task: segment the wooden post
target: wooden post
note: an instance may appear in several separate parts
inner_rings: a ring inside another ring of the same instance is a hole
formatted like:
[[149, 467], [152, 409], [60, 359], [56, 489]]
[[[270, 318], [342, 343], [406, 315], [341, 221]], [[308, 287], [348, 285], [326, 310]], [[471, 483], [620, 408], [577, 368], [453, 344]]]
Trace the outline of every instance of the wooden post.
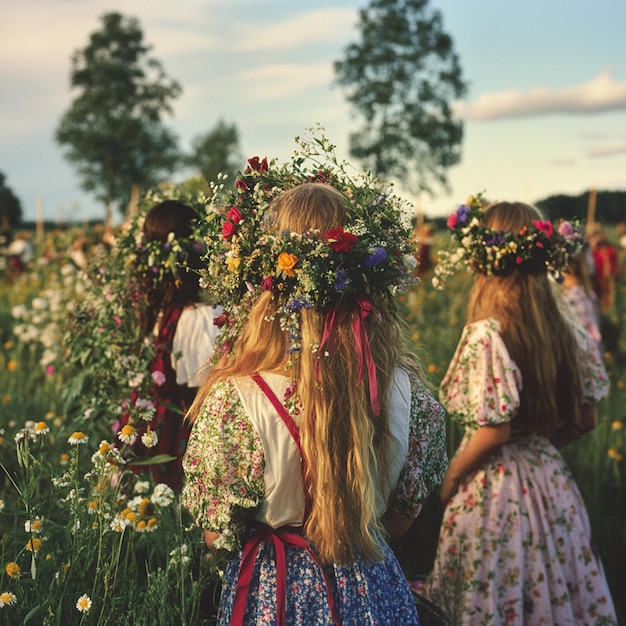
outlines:
[[44, 234], [43, 211], [43, 200], [41, 197], [37, 197], [36, 202], [36, 241], [38, 244], [42, 244], [44, 240]]
[[597, 191], [595, 187], [590, 189], [588, 201], [587, 213], [586, 230], [586, 236], [588, 237], [594, 233], [595, 229], [595, 213], [596, 207]]
[[128, 207], [127, 214], [127, 219], [132, 220], [137, 213], [139, 200], [139, 195], [140, 189], [138, 184], [133, 184], [131, 190], [131, 195]]

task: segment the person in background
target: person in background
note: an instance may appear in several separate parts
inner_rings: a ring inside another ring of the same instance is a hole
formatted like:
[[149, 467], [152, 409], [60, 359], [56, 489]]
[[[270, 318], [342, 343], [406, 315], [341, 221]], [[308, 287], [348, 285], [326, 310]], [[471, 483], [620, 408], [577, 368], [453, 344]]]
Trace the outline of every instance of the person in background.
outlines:
[[593, 285], [599, 302], [601, 312], [605, 314], [614, 314], [616, 283], [619, 272], [618, 258], [617, 251], [614, 245], [609, 241], [604, 233], [601, 231], [590, 238], [590, 247], [593, 255], [595, 272]]
[[[561, 313], [547, 274], [561, 270], [568, 253], [581, 250], [581, 238], [569, 222], [561, 225], [558, 232], [528, 204], [501, 202], [484, 209], [480, 198], [460, 207], [449, 224], [457, 241], [464, 247], [468, 264], [477, 273], [470, 297], [468, 321], [440, 389], [440, 397], [451, 418], [465, 426], [465, 434], [443, 480], [439, 496], [445, 508], [428, 596], [453, 614], [459, 624], [618, 624], [610, 593], [593, 541], [584, 501], [558, 449], [595, 428], [595, 404], [608, 392], [609, 382], [595, 340]], [[473, 223], [471, 236], [464, 226]]]
[[[154, 479], [179, 491], [182, 481], [182, 458], [189, 434], [189, 428], [183, 417], [191, 405], [200, 383], [199, 372], [211, 357], [215, 340], [219, 331], [214, 322], [221, 313], [220, 307], [211, 306], [201, 300], [198, 274], [194, 270], [201, 266], [200, 257], [204, 250], [203, 244], [193, 238], [193, 223], [199, 216], [190, 206], [175, 200], [165, 200], [152, 207], [146, 214], [137, 262], [137, 268], [142, 292], [146, 294], [147, 304], [143, 309], [139, 322], [145, 336], [153, 335], [156, 353], [149, 370], [153, 380], [151, 396], [156, 411], [150, 422], [150, 430], [157, 443], [148, 450], [140, 443], [146, 429], [138, 431], [132, 452], [140, 456], [171, 455], [175, 461], [149, 466]], [[125, 414], [116, 429], [128, 423], [129, 415]], [[181, 260], [189, 270], [178, 265]]]
[[[398, 258], [380, 247], [376, 250], [363, 243], [369, 238], [396, 250], [402, 247], [400, 223], [375, 217], [385, 212], [385, 197], [374, 192], [368, 209], [354, 220], [355, 205], [333, 185], [312, 181], [284, 190], [259, 220], [272, 225], [273, 233], [246, 240], [246, 250], [267, 272], [230, 354], [212, 368], [190, 411], [193, 427], [184, 461], [186, 480], [181, 499], [205, 531], [206, 541], [212, 551], [227, 555], [218, 624], [378, 624], [410, 626], [419, 623], [410, 589], [397, 560], [385, 538], [403, 535], [410, 527], [429, 492], [437, 485], [447, 466], [443, 410], [421, 381], [419, 365], [408, 347], [389, 287], [406, 279], [410, 272], [397, 264]], [[242, 182], [242, 206], [230, 210], [223, 231], [225, 239], [251, 232], [245, 208], [246, 190], [254, 185]], [[369, 230], [387, 224], [381, 232]]]
[[585, 251], [578, 253], [569, 257], [563, 276], [560, 290], [563, 298], [578, 322], [586, 329], [596, 342], [599, 350], [602, 355], [602, 339], [600, 325], [600, 316], [598, 302], [589, 274]]

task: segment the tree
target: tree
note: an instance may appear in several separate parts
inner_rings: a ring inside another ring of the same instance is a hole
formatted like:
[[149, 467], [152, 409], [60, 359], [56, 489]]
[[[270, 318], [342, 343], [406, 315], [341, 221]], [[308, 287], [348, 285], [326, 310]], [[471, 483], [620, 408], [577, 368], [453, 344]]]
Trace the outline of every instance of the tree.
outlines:
[[10, 188], [5, 184], [6, 178], [4, 174], [0, 171], [0, 230], [4, 230], [6, 226], [13, 228], [19, 225], [21, 221], [22, 213], [21, 203]]
[[159, 61], [147, 56], [151, 48], [143, 43], [143, 34], [136, 19], [123, 17], [120, 13], [109, 13], [102, 17], [103, 29], [91, 34], [89, 45], [72, 56], [71, 86], [79, 91], [71, 106], [64, 114], [56, 131], [56, 140], [67, 148], [66, 157], [77, 169], [84, 189], [91, 192], [108, 207], [115, 201], [124, 212], [133, 186], [147, 187], [155, 185], [164, 173], [172, 171], [178, 160], [177, 137], [162, 124], [163, 115], [172, 113], [171, 103], [181, 92], [180, 85], [166, 76]]
[[442, 30], [441, 12], [428, 10], [428, 0], [372, 0], [366, 10], [361, 10], [359, 24], [360, 42], [350, 44], [345, 51], [345, 58], [335, 63], [337, 82], [348, 90], [347, 99], [364, 119], [363, 127], [350, 135], [350, 153], [372, 172], [384, 179], [397, 178], [408, 190], [433, 192], [433, 182], [447, 188], [446, 169], [460, 161], [460, 147], [463, 135], [462, 121], [453, 119], [451, 103], [466, 92], [458, 57], [454, 52], [452, 38]]
[[241, 169], [242, 161], [239, 145], [239, 133], [235, 124], [230, 125], [220, 119], [213, 129], [203, 135], [196, 136], [192, 141], [192, 152], [185, 159], [186, 163], [200, 172], [207, 182], [214, 181], [219, 173], [227, 175], [226, 185], [233, 186], [237, 171]]

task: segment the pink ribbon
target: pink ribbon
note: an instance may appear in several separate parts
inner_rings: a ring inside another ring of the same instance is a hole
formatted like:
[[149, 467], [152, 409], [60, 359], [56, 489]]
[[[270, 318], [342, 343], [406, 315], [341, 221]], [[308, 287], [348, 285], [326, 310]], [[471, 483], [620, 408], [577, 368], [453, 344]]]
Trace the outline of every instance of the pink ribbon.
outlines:
[[[359, 360], [358, 375], [358, 382], [362, 382], [364, 361], [367, 368], [370, 400], [374, 416], [380, 416], [380, 406], [378, 394], [376, 367], [372, 354], [365, 326], [365, 320], [372, 310], [371, 302], [364, 296], [359, 296], [356, 300], [359, 309], [352, 322], [352, 328]], [[344, 304], [336, 304], [326, 313], [323, 331], [318, 354], [322, 354], [323, 347], [328, 343], [327, 349], [330, 353], [335, 350], [336, 338], [336, 330], [344, 321], [350, 309]], [[319, 364], [319, 355], [315, 365]]]

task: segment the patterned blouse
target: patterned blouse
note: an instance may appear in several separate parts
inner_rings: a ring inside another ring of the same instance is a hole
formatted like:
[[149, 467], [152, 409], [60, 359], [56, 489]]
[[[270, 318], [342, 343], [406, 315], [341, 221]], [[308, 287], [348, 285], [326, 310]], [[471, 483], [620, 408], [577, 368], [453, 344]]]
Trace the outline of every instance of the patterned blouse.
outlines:
[[[186, 482], [181, 495], [182, 504], [188, 508], [199, 525], [206, 530], [219, 533], [220, 537], [214, 542], [214, 547], [236, 550], [246, 522], [264, 500], [265, 455], [262, 441], [251, 420], [247, 415], [236, 387], [231, 381], [221, 381], [215, 385], [206, 400], [194, 424], [184, 460]], [[420, 512], [424, 499], [440, 483], [447, 468], [445, 441], [445, 414], [442, 407], [414, 374], [410, 374], [410, 410], [408, 436], [408, 453], [401, 470], [399, 479], [389, 498], [388, 507], [398, 513], [415, 518]], [[287, 411], [294, 408], [286, 403]]]

